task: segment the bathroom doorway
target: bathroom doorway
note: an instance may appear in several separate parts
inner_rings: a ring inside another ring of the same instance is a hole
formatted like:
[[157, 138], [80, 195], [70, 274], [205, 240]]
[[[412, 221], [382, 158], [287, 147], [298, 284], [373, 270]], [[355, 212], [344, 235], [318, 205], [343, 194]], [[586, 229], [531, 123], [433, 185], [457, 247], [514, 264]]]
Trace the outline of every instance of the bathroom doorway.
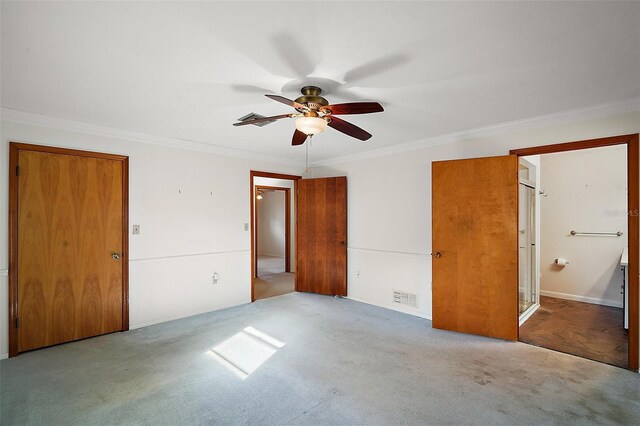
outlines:
[[638, 148], [637, 135], [512, 151], [519, 156], [519, 341], [636, 371], [638, 367], [638, 216]]

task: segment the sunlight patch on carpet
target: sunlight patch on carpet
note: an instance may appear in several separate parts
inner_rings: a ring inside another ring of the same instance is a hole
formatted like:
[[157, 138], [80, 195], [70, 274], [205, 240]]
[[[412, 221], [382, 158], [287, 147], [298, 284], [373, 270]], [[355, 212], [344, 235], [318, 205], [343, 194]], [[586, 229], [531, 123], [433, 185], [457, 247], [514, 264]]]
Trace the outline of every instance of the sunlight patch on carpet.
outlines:
[[265, 333], [252, 327], [246, 327], [245, 329], [211, 349], [211, 354], [224, 366], [241, 379], [245, 379], [256, 370], [274, 354], [286, 344]]

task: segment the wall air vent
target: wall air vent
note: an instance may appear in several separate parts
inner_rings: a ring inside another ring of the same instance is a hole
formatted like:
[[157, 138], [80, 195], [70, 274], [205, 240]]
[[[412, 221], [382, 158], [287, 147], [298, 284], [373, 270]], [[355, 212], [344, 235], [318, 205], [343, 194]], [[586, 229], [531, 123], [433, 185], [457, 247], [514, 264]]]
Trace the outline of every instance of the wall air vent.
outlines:
[[[265, 116], [258, 114], [254, 113], [250, 113], [236, 120], [240, 121], [244, 121], [251, 120], [259, 118], [264, 118]], [[258, 123], [257, 123], [252, 124], [259, 127], [263, 127], [276, 121], [274, 120], [269, 120], [271, 121], [266, 121]]]
[[417, 308], [418, 307], [417, 296], [416, 294], [409, 293], [393, 290], [393, 302]]

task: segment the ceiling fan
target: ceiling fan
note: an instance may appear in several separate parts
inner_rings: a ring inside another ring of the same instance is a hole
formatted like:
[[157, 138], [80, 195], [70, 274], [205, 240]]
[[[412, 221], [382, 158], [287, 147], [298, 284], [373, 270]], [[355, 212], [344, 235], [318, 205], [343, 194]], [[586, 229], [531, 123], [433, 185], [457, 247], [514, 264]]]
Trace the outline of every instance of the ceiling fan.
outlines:
[[306, 86], [301, 89], [302, 95], [293, 101], [282, 96], [266, 94], [269, 98], [295, 108], [298, 113], [285, 114], [268, 117], [255, 118], [232, 124], [238, 126], [261, 123], [287, 118], [295, 118], [296, 129], [293, 134], [292, 145], [302, 145], [306, 139], [325, 130], [327, 126], [360, 140], [366, 141], [373, 136], [364, 130], [335, 116], [339, 115], [375, 113], [384, 111], [383, 107], [377, 102], [360, 102], [337, 104], [331, 105], [325, 98], [320, 96], [322, 91], [318, 86]]

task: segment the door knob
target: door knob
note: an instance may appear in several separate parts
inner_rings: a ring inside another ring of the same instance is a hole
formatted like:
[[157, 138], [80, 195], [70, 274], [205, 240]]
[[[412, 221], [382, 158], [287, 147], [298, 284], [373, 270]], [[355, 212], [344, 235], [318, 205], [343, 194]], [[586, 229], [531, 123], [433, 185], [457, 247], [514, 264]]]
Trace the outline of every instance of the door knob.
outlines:
[[440, 252], [436, 252], [432, 254], [434, 255], [433, 256], [436, 258], [440, 258], [442, 256]]
[[111, 257], [116, 260], [120, 259], [120, 253], [117, 253], [115, 252], [111, 254]]

